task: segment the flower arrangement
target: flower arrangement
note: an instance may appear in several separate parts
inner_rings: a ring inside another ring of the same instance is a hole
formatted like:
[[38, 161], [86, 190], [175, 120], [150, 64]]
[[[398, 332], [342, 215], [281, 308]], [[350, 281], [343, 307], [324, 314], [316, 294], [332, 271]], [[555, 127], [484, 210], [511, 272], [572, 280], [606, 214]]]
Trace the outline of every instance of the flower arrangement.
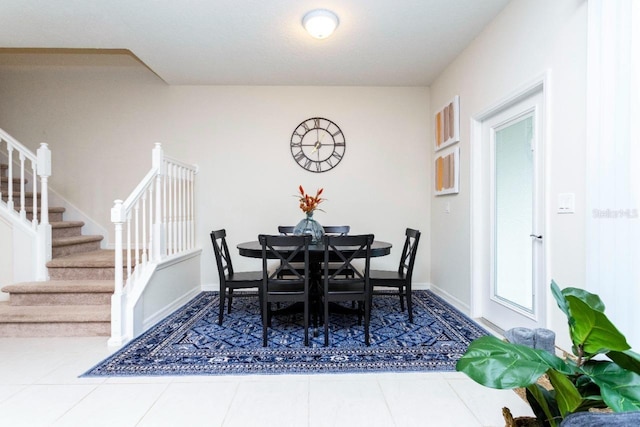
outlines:
[[301, 210], [307, 214], [312, 214], [316, 210], [323, 210], [318, 208], [318, 205], [325, 200], [319, 196], [323, 193], [323, 188], [318, 189], [315, 196], [311, 196], [306, 194], [302, 186], [300, 184], [299, 189], [299, 195], [295, 196], [299, 198], [299, 206]]

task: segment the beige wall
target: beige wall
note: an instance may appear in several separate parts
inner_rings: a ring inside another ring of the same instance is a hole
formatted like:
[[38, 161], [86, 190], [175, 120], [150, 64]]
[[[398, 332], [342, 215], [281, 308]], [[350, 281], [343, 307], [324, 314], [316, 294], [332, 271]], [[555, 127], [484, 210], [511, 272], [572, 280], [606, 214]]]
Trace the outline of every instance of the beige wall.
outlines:
[[[0, 289], [4, 286], [12, 283], [13, 271], [13, 253], [12, 249], [13, 245], [13, 235], [12, 230], [8, 222], [0, 216], [0, 236], [3, 236], [0, 240]], [[9, 299], [9, 295], [3, 292], [0, 292], [0, 301], [4, 301]]]
[[[555, 279], [562, 286], [583, 286], [585, 266], [584, 253], [584, 232], [585, 158], [584, 151], [586, 106], [586, 2], [579, 0], [564, 1], [546, 0], [519, 0], [510, 3], [505, 9], [484, 31], [446, 70], [431, 87], [431, 106], [434, 111], [454, 95], [460, 95], [461, 123], [461, 171], [460, 194], [447, 197], [431, 197], [432, 212], [431, 221], [432, 244], [431, 275], [432, 283], [464, 304], [469, 305], [471, 297], [470, 280], [470, 119], [511, 94], [517, 89], [549, 71], [551, 77], [549, 138], [546, 142], [547, 222], [548, 277]], [[557, 194], [565, 192], [576, 193], [576, 213], [572, 215], [557, 215]], [[548, 323], [555, 331], [565, 331], [566, 322], [549, 295], [548, 302]], [[451, 206], [451, 214], [443, 213], [447, 201]]]
[[[48, 142], [53, 154], [52, 188], [110, 231], [109, 211], [115, 198], [125, 198], [150, 167], [153, 142], [162, 142], [167, 155], [199, 165], [200, 172], [197, 178], [197, 237], [203, 249], [202, 284], [218, 283], [208, 232], [212, 229], [226, 227], [232, 244], [255, 239], [260, 232], [275, 232], [278, 224], [294, 224], [303, 217], [293, 196], [300, 184], [311, 191], [324, 186], [327, 200], [315, 217], [323, 224], [351, 224], [353, 233], [374, 232], [377, 238], [394, 243], [393, 255], [376, 260], [376, 267], [392, 268], [397, 266], [405, 229], [408, 225], [425, 231], [414, 278], [419, 283], [429, 282], [429, 150], [431, 139], [428, 88], [360, 87], [256, 87], [168, 86], [138, 62], [126, 55], [42, 57], [4, 57], [0, 56], [0, 126], [33, 150], [39, 142]], [[306, 172], [293, 161], [288, 142], [295, 127], [303, 120], [316, 115], [336, 121], [346, 135], [347, 147], [344, 159], [334, 170], [321, 174]], [[259, 268], [259, 261], [234, 257], [237, 269]]]

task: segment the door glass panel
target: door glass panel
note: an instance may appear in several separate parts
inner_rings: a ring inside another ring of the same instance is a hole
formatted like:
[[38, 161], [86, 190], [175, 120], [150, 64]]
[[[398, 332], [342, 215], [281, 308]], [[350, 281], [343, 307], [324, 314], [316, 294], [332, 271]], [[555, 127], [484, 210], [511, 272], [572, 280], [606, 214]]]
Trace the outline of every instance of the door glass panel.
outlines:
[[495, 268], [493, 296], [500, 301], [517, 306], [528, 312], [533, 312], [533, 298], [532, 239], [530, 235], [533, 229], [533, 157], [531, 146], [533, 127], [533, 115], [528, 115], [511, 122], [496, 130], [495, 137]]

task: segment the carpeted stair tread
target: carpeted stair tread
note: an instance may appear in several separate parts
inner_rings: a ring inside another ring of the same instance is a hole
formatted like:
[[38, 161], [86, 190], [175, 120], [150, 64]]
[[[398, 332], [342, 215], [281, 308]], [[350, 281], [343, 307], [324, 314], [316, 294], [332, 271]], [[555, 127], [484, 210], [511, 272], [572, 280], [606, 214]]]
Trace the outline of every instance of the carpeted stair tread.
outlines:
[[3, 292], [15, 294], [22, 293], [69, 293], [73, 292], [90, 293], [113, 293], [115, 285], [113, 280], [54, 280], [52, 281], [26, 282], [13, 284], [2, 287]]
[[85, 243], [98, 242], [103, 240], [105, 238], [101, 235], [79, 235], [81, 236], [63, 237], [53, 239], [52, 243], [52, 247], [60, 247], [73, 245]]
[[[49, 214], [50, 213], [64, 213], [66, 209], [63, 207], [51, 207], [51, 205], [48, 209]], [[26, 212], [29, 213], [33, 212], [33, 207], [31, 206], [26, 206], [25, 209]], [[39, 206], [36, 211], [41, 212], [41, 208]]]
[[111, 315], [111, 309], [109, 305], [85, 305], [73, 306], [69, 305], [59, 306], [12, 306], [5, 302], [0, 302], [0, 323], [57, 323], [80, 322], [109, 322]]
[[[16, 201], [20, 200], [21, 194], [19, 187], [16, 191], [15, 187], [13, 190], [13, 200]], [[34, 194], [33, 192], [29, 191], [28, 191], [24, 193], [25, 197], [25, 199], [32, 199]], [[8, 199], [8, 195], [4, 190], [2, 193], [2, 199], [4, 200]], [[37, 196], [38, 200], [41, 200], [41, 193], [39, 192], [38, 191]]]
[[86, 224], [82, 221], [58, 221], [54, 222], [50, 222], [52, 229], [72, 228], [77, 227], [81, 227], [85, 225]]
[[54, 258], [47, 263], [47, 267], [51, 268], [76, 267], [115, 267], [115, 250], [102, 249], [94, 251], [77, 253], [57, 258]]

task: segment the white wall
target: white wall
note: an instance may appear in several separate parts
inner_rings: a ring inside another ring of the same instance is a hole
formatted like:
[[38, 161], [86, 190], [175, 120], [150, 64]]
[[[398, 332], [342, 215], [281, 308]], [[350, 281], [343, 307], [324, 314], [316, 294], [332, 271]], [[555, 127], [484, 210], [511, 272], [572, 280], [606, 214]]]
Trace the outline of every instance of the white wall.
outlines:
[[[433, 284], [465, 305], [470, 305], [470, 164], [470, 118], [490, 107], [549, 70], [551, 74], [549, 138], [546, 142], [547, 158], [546, 162], [548, 187], [547, 226], [548, 276], [556, 280], [561, 287], [572, 286], [583, 287], [585, 267], [584, 254], [584, 231], [585, 163], [584, 146], [586, 122], [586, 2], [579, 0], [560, 1], [552, 0], [518, 0], [510, 3], [505, 9], [483, 32], [441, 75], [431, 87], [431, 106], [434, 111], [454, 95], [460, 95], [461, 125], [461, 163], [460, 192], [457, 196], [431, 197], [431, 225], [432, 241], [431, 278]], [[548, 326], [560, 334], [566, 334], [566, 321], [549, 295], [548, 302]], [[576, 213], [572, 215], [557, 215], [557, 193], [576, 193]], [[443, 213], [446, 202], [451, 204], [451, 214]], [[560, 336], [559, 341], [566, 345], [566, 336]]]
[[[33, 150], [39, 142], [48, 142], [54, 159], [51, 187], [110, 231], [109, 211], [115, 198], [125, 198], [150, 167], [153, 142], [162, 142], [165, 154], [200, 166], [197, 182], [197, 237], [203, 248], [202, 279], [204, 285], [218, 282], [208, 233], [215, 228], [227, 228], [230, 246], [255, 238], [260, 232], [277, 232], [277, 225], [294, 224], [303, 217], [293, 196], [300, 184], [311, 191], [324, 186], [327, 200], [315, 217], [321, 224], [350, 224], [354, 233], [374, 232], [377, 238], [394, 243], [393, 255], [376, 260], [376, 268], [396, 268], [407, 225], [425, 231], [413, 279], [418, 283], [429, 282], [429, 192], [431, 132], [428, 89], [395, 87], [313, 87], [167, 86], [139, 62], [125, 55], [45, 55], [37, 57], [1, 53], [0, 58], [0, 126]], [[321, 174], [306, 172], [293, 161], [288, 142], [295, 127], [303, 120], [315, 116], [330, 118], [342, 128], [347, 140], [346, 156], [334, 170]], [[234, 257], [236, 269], [259, 269], [259, 261]]]
[[[3, 236], [0, 240], [0, 289], [4, 286], [12, 283], [13, 273], [13, 234], [11, 226], [5, 219], [0, 216], [0, 236]], [[9, 294], [0, 291], [0, 301], [4, 301], [9, 299]]]

